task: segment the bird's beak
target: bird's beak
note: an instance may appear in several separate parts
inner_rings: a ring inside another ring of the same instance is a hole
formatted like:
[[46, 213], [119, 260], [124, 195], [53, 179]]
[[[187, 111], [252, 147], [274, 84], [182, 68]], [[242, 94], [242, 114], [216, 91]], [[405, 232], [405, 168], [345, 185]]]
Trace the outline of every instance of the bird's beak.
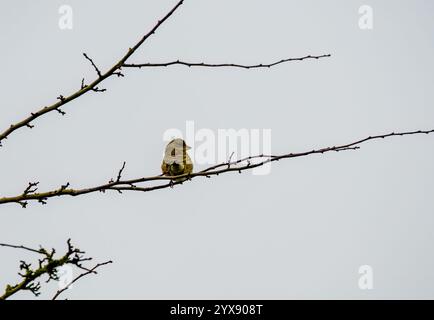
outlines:
[[186, 145], [186, 150], [190, 150], [192, 148], [190, 146]]

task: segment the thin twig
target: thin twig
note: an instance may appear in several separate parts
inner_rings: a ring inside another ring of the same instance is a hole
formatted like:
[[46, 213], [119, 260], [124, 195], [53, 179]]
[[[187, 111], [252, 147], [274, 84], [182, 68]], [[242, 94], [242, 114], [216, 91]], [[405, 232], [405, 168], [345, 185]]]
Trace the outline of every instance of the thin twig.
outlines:
[[125, 168], [126, 162], [124, 161], [122, 166], [118, 173], [117, 180], [115, 181], [119, 182], [121, 179], [123, 171]]
[[2, 243], [0, 243], [0, 246], [4, 247], [8, 247], [12, 248], [21, 249], [36, 253], [41, 253], [41, 251], [36, 249], [34, 249], [21, 245], [14, 245]]
[[277, 65], [289, 62], [297, 61], [301, 61], [309, 59], [316, 59], [316, 60], [332, 56], [329, 54], [315, 56], [311, 55], [295, 58], [290, 58], [284, 59], [274, 62], [267, 64], [260, 64], [248, 65], [229, 63], [221, 63], [217, 64], [207, 63], [203, 63], [187, 62], [178, 60], [169, 62], [161, 63], [153, 63], [131, 64], [123, 64], [123, 67], [130, 68], [155, 67], [166, 67], [176, 65], [181, 65], [189, 67], [207, 67], [211, 68], [230, 67], [247, 69], [270, 68]]
[[83, 55], [92, 65], [97, 73], [98, 76], [101, 77], [102, 77], [102, 73], [101, 72], [92, 59], [89, 57], [88, 56], [86, 53], [83, 53]]
[[90, 274], [97, 274], [97, 272], [95, 270], [102, 266], [113, 263], [110, 261], [112, 260], [101, 263], [99, 263], [92, 268], [81, 274], [75, 278], [63, 288], [57, 291], [55, 295], [53, 296], [52, 300], [56, 300], [63, 292], [69, 289], [72, 284], [84, 277]]

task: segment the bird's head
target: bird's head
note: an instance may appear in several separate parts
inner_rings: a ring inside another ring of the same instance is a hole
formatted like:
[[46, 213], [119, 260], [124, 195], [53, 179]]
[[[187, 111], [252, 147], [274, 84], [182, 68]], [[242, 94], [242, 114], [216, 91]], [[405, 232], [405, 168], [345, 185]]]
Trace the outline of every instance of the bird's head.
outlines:
[[165, 155], [174, 157], [178, 155], [183, 155], [187, 152], [186, 151], [191, 149], [191, 147], [187, 145], [185, 141], [182, 139], [178, 138], [172, 140], [167, 144], [165, 152]]

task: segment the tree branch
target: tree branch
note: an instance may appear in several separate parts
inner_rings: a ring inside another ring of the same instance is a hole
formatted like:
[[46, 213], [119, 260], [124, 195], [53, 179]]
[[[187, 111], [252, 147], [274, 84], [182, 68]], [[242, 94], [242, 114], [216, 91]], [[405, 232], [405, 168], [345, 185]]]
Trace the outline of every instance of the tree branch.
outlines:
[[301, 61], [309, 59], [315, 59], [317, 60], [322, 58], [331, 57], [330, 53], [324, 55], [314, 56], [310, 55], [296, 58], [290, 58], [284, 59], [268, 64], [260, 64], [248, 65], [229, 63], [214, 64], [208, 63], [202, 63], [186, 62], [178, 60], [169, 62], [161, 63], [153, 63], [131, 64], [123, 64], [123, 67], [128, 68], [156, 67], [166, 67], [176, 65], [181, 65], [191, 67], [210, 67], [212, 68], [229, 67], [248, 69], [270, 68], [280, 64], [296, 61]]
[[17, 249], [21, 249], [36, 253], [41, 253], [40, 248], [39, 250], [30, 248], [22, 245], [15, 245], [0, 243], [0, 246], [3, 247], [8, 247]]
[[12, 125], [1, 133], [0, 134], [0, 148], [2, 145], [2, 141], [8, 138], [15, 131], [23, 127], [33, 128], [34, 127], [31, 123], [38, 118], [52, 111], [56, 111], [64, 115], [65, 113], [59, 108], [90, 91], [101, 92], [105, 91], [105, 89], [100, 89], [96, 86], [106, 79], [114, 75], [123, 76], [123, 75], [120, 71], [123, 65], [128, 59], [162, 24], [183, 4], [184, 0], [181, 0], [146, 34], [131, 48], [129, 48], [126, 54], [106, 72], [102, 73], [96, 66], [92, 60], [85, 53], [84, 55], [91, 63], [97, 72], [98, 76], [94, 81], [87, 85], [84, 84], [84, 80], [82, 80], [81, 87], [79, 90], [67, 96], [59, 95], [58, 99], [59, 101], [51, 105], [43, 107], [37, 111], [30, 114], [27, 118]]
[[92, 65], [97, 73], [97, 74], [99, 78], [102, 77], [102, 74], [98, 67], [97, 67], [92, 59], [88, 57], [89, 56], [85, 53], [83, 53], [83, 55]]
[[95, 270], [102, 266], [112, 263], [112, 261], [105, 261], [107, 262], [99, 263], [87, 271], [81, 274], [75, 278], [68, 284], [62, 289], [58, 290], [54, 296], [53, 296], [52, 300], [56, 300], [63, 292], [69, 289], [72, 284], [84, 277], [90, 274], [97, 274], [97, 272]]
[[42, 247], [39, 249], [33, 249], [25, 246], [0, 243], [0, 247], [7, 247], [24, 250], [40, 254], [43, 258], [38, 260], [38, 267], [34, 269], [31, 268], [31, 264], [24, 261], [20, 261], [20, 270], [24, 273], [18, 273], [22, 280], [22, 281], [14, 285], [7, 285], [4, 293], [0, 296], [0, 300], [4, 300], [17, 293], [20, 291], [31, 291], [35, 296], [39, 296], [41, 287], [40, 282], [36, 282], [36, 280], [44, 275], [48, 276], [47, 282], [52, 280], [59, 281], [58, 270], [57, 268], [64, 265], [73, 265], [87, 271], [76, 278], [64, 288], [58, 291], [55, 296], [56, 297], [69, 288], [73, 281], [75, 282], [86, 275], [92, 273], [96, 273], [94, 270], [101, 266], [111, 263], [113, 261], [107, 261], [103, 263], [100, 263], [89, 269], [83, 266], [83, 262], [93, 259], [84, 256], [85, 252], [73, 246], [69, 238], [67, 241], [67, 252], [59, 258], [55, 258], [55, 249], [47, 250]]
[[[261, 166], [268, 163], [286, 159], [310, 156], [314, 154], [324, 154], [330, 152], [338, 152], [352, 150], [358, 150], [361, 144], [372, 140], [376, 140], [399, 136], [417, 135], [434, 133], [434, 128], [433, 130], [400, 132], [371, 136], [349, 143], [341, 145], [321, 148], [303, 152], [278, 155], [262, 155], [251, 156], [234, 161], [230, 159], [226, 162], [215, 165], [201, 171], [194, 173], [175, 176], [164, 176], [160, 175], [127, 180], [122, 180], [122, 174], [125, 168], [125, 162], [119, 171], [116, 179], [110, 179], [109, 182], [95, 187], [80, 189], [75, 189], [69, 188], [69, 183], [55, 190], [44, 192], [27, 192], [17, 196], [0, 198], [0, 204], [13, 203], [20, 204], [24, 209], [29, 201], [36, 201], [45, 204], [48, 198], [63, 196], [76, 196], [98, 192], [115, 191], [121, 193], [124, 191], [133, 191], [148, 192], [161, 189], [170, 188], [174, 186], [193, 179], [197, 177], [203, 177], [210, 178], [224, 173], [233, 172], [241, 172]], [[139, 184], [151, 183], [151, 182], [159, 183], [144, 186]], [[253, 164], [252, 160], [257, 160]]]
[[330, 57], [330, 55], [312, 56], [308, 56], [297, 58], [291, 58], [285, 59], [269, 64], [245, 65], [228, 63], [222, 64], [194, 63], [176, 61], [165, 63], [128, 64], [126, 62], [147, 39], [156, 32], [159, 27], [183, 4], [184, 0], [181, 0], [146, 34], [131, 48], [129, 48], [126, 54], [116, 63], [104, 73], [97, 67], [93, 60], [85, 53], [82, 55], [91, 63], [97, 74], [97, 78], [89, 84], [85, 84], [83, 77], [79, 90], [67, 96], [60, 95], [56, 98], [60, 101], [43, 107], [37, 111], [32, 113], [26, 118], [12, 125], [1, 133], [0, 131], [0, 147], [2, 147], [2, 142], [8, 138], [15, 131], [23, 127], [34, 128], [33, 122], [38, 118], [48, 113], [55, 111], [62, 115], [66, 113], [60, 108], [90, 91], [97, 92], [105, 92], [106, 88], [99, 88], [98, 85], [111, 76], [125, 77], [121, 71], [123, 67], [131, 68], [135, 67], [139, 68], [144, 67], [164, 67], [177, 64], [184, 65], [191, 67], [234, 67], [247, 69], [260, 68], [268, 68], [283, 63], [291, 61], [301, 61], [307, 59], [318, 59], [326, 57]]

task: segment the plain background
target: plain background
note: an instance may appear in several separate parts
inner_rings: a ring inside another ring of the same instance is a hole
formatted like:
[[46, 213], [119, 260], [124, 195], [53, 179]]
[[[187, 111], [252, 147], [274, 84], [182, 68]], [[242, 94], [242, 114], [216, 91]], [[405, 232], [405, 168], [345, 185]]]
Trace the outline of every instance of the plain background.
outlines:
[[[21, 194], [29, 181], [40, 181], [40, 190], [54, 189], [68, 181], [76, 188], [101, 184], [115, 176], [123, 161], [127, 161], [126, 178], [158, 174], [164, 146], [162, 135], [169, 127], [184, 130], [186, 120], [194, 120], [197, 128], [221, 129], [230, 128], [271, 128], [273, 154], [287, 153], [343, 143], [374, 134], [434, 127], [434, 44], [434, 2], [426, 0], [380, 1], [330, 0], [326, 1], [188, 0], [132, 58], [129, 62], [158, 62], [176, 59], [213, 62], [264, 63], [288, 57], [332, 53], [332, 58], [286, 64], [267, 70], [213, 69], [174, 67], [163, 69], [125, 70], [126, 78], [104, 81], [105, 93], [90, 93], [65, 106], [65, 117], [53, 112], [37, 121], [33, 130], [24, 128], [11, 135], [0, 150], [0, 196]], [[32, 202], [26, 210], [14, 204], [0, 206], [0, 242], [51, 247], [63, 252], [68, 237], [97, 261], [113, 259], [115, 263], [100, 270], [99, 274], [80, 281], [62, 297], [71, 299], [250, 298], [260, 299], [321, 298], [434, 298], [434, 196], [434, 137], [421, 135], [367, 143], [361, 150], [283, 161], [273, 165], [270, 176], [228, 174], [214, 179], [197, 179], [180, 187], [150, 193], [100, 194], [52, 199], [44, 206]], [[0, 126], [2, 130], [43, 106], [79, 88], [82, 77], [90, 81], [96, 74], [81, 52], [87, 52], [103, 71], [110, 67], [175, 4], [175, 0], [131, 1], [19, 1], [0, 2], [1, 78]], [[20, 258], [36, 262], [36, 257], [17, 250], [0, 248], [0, 288], [20, 280], [16, 274]], [[360, 5], [370, 4], [374, 11], [374, 30], [361, 30], [358, 25]], [[374, 272], [374, 289], [359, 290], [359, 266], [371, 265]], [[58, 29], [59, 7], [65, 3], [73, 8], [73, 30]], [[43, 286], [41, 298], [49, 298], [57, 287], [55, 283]], [[32, 298], [31, 293], [20, 293], [14, 298]]]

